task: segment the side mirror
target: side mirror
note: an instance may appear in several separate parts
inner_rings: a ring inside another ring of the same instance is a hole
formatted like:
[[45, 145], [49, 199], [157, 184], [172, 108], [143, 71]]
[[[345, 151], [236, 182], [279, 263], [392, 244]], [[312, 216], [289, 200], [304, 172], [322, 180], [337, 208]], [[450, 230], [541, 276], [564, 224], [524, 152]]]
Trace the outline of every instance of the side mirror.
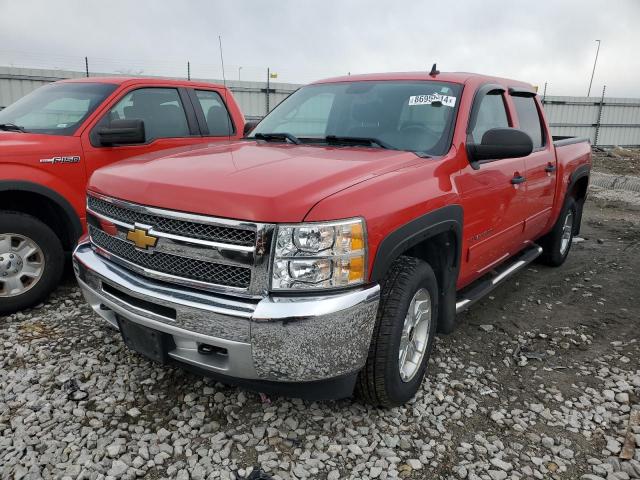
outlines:
[[471, 162], [476, 164], [475, 169], [481, 163], [492, 160], [523, 157], [528, 156], [533, 150], [533, 143], [531, 137], [524, 131], [514, 128], [494, 128], [485, 132], [480, 144], [467, 143], [467, 152]]
[[245, 137], [258, 125], [259, 121], [255, 120], [250, 120], [245, 123], [243, 131], [243, 134]]
[[118, 119], [110, 121], [110, 126], [98, 128], [97, 135], [100, 145], [107, 146], [126, 144], [137, 144], [144, 143], [146, 140], [144, 121], [139, 119]]

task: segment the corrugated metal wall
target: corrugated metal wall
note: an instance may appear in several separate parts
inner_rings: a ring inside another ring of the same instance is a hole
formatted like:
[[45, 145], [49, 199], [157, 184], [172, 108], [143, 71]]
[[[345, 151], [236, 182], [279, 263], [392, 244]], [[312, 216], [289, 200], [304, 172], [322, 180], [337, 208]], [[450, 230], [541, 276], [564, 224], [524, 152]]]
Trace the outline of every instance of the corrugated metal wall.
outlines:
[[640, 99], [627, 98], [595, 97], [574, 97], [546, 96], [543, 100], [544, 107], [553, 135], [570, 136], [583, 136], [589, 138], [592, 144], [602, 146], [640, 146]]
[[[8, 105], [41, 86], [54, 81], [70, 78], [81, 78], [85, 76], [84, 72], [32, 69], [5, 67], [0, 67], [0, 108]], [[244, 114], [247, 119], [255, 119], [262, 118], [266, 113], [266, 82], [236, 81], [226, 81], [232, 91]], [[269, 88], [270, 92], [269, 99], [270, 109], [272, 109], [280, 102], [300, 86], [296, 84], [280, 83], [270, 83]], [[208, 79], [192, 79], [222, 84], [222, 80]], [[115, 76], [112, 74], [106, 74], [92, 73], [92, 76]]]
[[[543, 100], [545, 110], [553, 135], [566, 136], [583, 136], [589, 138], [594, 145], [607, 146], [640, 146], [640, 99], [620, 98], [545, 96]], [[0, 67], [0, 108], [8, 105], [40, 86], [60, 79], [85, 77], [84, 72]], [[247, 119], [258, 119], [265, 115], [267, 109], [266, 82], [226, 81], [233, 93]], [[282, 83], [270, 83], [269, 105], [271, 109], [301, 85]], [[211, 82], [222, 83], [222, 80], [204, 79]], [[106, 77], [113, 74], [102, 74]], [[101, 74], [91, 74], [97, 77]]]

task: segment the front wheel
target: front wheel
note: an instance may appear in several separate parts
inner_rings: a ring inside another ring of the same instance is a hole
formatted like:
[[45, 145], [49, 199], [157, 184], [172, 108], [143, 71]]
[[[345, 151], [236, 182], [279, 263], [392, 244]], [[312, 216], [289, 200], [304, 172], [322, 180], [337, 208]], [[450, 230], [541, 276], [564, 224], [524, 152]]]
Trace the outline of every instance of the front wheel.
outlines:
[[41, 302], [58, 284], [64, 269], [64, 252], [60, 241], [54, 232], [45, 224], [33, 216], [16, 212], [0, 212], [0, 314], [8, 314]]
[[552, 230], [539, 241], [543, 249], [543, 253], [539, 256], [539, 261], [544, 264], [552, 266], [559, 266], [564, 263], [569, 253], [572, 244], [574, 231], [576, 231], [576, 223], [578, 219], [576, 202], [572, 197], [568, 197], [565, 203], [557, 221]]
[[437, 326], [438, 302], [438, 285], [434, 272], [428, 264], [421, 260], [411, 257], [402, 256], [394, 262], [382, 283], [382, 290], [380, 306], [366, 365], [360, 373], [356, 387], [356, 394], [368, 403], [378, 406], [389, 407], [401, 405], [415, 396], [423, 380], [432, 348]]

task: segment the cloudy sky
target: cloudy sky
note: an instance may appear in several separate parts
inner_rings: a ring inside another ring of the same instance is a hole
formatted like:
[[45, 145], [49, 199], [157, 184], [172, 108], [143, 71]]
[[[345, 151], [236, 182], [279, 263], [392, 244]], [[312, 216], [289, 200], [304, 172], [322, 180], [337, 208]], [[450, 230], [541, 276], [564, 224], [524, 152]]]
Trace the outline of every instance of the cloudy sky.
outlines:
[[543, 87], [548, 82], [548, 95], [586, 95], [598, 38], [602, 43], [591, 95], [599, 95], [605, 83], [608, 96], [640, 97], [640, 0], [482, 1], [449, 0], [445, 2], [357, 0], [317, 0], [223, 1], [185, 0], [178, 2], [142, 0], [131, 1], [63, 0], [0, 0], [0, 65], [74, 69], [84, 69], [84, 56], [88, 57], [91, 71], [169, 75], [186, 75], [186, 61], [190, 60], [193, 78], [220, 78], [218, 35], [222, 38], [227, 79], [265, 79], [267, 66], [278, 73], [278, 81], [300, 83], [329, 76], [380, 71], [407, 71], [427, 69], [435, 61], [442, 71], [471, 71], [521, 79]]

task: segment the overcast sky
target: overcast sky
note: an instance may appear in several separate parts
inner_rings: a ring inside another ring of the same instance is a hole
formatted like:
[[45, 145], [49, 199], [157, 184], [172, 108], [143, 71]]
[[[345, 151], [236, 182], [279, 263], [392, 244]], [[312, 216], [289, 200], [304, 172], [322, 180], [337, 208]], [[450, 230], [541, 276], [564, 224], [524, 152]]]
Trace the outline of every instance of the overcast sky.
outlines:
[[436, 61], [441, 71], [473, 71], [525, 80], [542, 87], [548, 82], [547, 95], [586, 95], [598, 38], [602, 43], [591, 94], [599, 96], [605, 83], [608, 96], [640, 97], [640, 0], [482, 1], [449, 0], [440, 2], [357, 0], [188, 1], [114, 0], [0, 0], [0, 65], [84, 69], [84, 56], [88, 56], [91, 71], [186, 75], [186, 60], [191, 60], [193, 77], [220, 78], [218, 35], [222, 38], [227, 79], [264, 80], [267, 66], [278, 73], [278, 81], [300, 83], [347, 73], [424, 70]]

